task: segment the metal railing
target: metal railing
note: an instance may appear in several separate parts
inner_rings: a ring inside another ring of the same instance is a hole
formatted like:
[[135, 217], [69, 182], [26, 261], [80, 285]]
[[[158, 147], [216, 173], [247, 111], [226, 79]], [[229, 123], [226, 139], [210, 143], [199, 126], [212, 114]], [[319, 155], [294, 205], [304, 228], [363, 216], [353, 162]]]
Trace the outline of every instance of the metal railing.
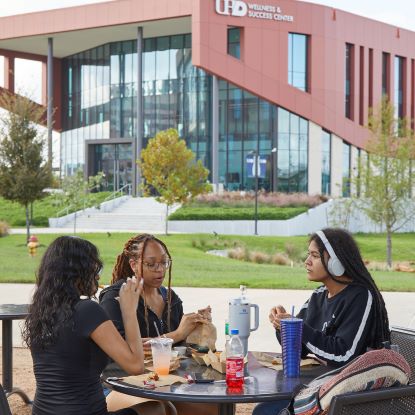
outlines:
[[132, 184], [126, 184], [119, 189], [115, 191], [101, 202], [102, 203], [111, 200], [116, 199], [114, 198], [119, 197], [125, 195], [131, 195], [132, 191]]
[[[108, 196], [101, 202], [100, 201], [99, 205], [103, 203], [125, 195], [131, 195], [132, 191], [132, 185], [130, 184], [126, 184], [119, 189], [115, 191]], [[71, 213], [75, 212], [75, 207], [72, 205], [70, 205], [65, 208], [57, 212], [56, 217], [60, 218], [59, 217], [67, 215]], [[89, 208], [87, 201], [84, 201], [82, 210], [85, 210], [88, 206]]]

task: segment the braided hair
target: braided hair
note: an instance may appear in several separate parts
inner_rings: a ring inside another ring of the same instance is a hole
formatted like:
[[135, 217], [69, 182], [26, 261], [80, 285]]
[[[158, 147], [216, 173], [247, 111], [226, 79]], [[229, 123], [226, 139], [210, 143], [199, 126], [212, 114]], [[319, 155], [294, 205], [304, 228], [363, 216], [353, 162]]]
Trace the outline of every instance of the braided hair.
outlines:
[[370, 273], [366, 267], [361, 256], [358, 246], [356, 242], [350, 233], [343, 229], [337, 228], [325, 228], [323, 232], [345, 269], [345, 275], [349, 277], [352, 281], [346, 281], [343, 279], [338, 279], [329, 272], [323, 255], [326, 250], [324, 244], [316, 233], [312, 234], [309, 241], [314, 241], [318, 246], [320, 255], [323, 265], [330, 276], [333, 280], [341, 284], [361, 286], [369, 290], [374, 300], [374, 322], [371, 328], [370, 347], [375, 348], [381, 348], [383, 342], [390, 341], [390, 335], [388, 315], [383, 298]]
[[[167, 326], [169, 333], [171, 330], [171, 289], [172, 267], [172, 263], [171, 256], [165, 243], [151, 234], [138, 234], [127, 241], [124, 246], [122, 253], [117, 256], [117, 259], [112, 272], [112, 278], [111, 283], [113, 284], [131, 275], [132, 270], [129, 262], [131, 259], [136, 260], [143, 258], [148, 243], [152, 241], [161, 245], [171, 262], [168, 272], [168, 284], [167, 307]], [[151, 336], [150, 335], [148, 316], [148, 307], [146, 303], [146, 296], [143, 295], [145, 315], [145, 320], [147, 332], [147, 337]], [[143, 261], [141, 261], [141, 275], [143, 275]]]

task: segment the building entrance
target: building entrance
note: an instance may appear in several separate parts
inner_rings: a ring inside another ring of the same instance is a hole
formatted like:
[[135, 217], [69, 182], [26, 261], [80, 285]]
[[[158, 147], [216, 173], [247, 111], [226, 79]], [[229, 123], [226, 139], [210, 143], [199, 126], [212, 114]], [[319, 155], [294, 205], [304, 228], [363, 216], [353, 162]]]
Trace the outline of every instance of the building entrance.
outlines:
[[119, 190], [124, 186], [132, 183], [132, 162], [131, 158], [132, 150], [132, 144], [103, 144], [101, 145], [95, 145], [95, 152], [94, 175], [102, 171], [105, 175], [103, 183], [103, 190], [108, 191], [115, 191]]

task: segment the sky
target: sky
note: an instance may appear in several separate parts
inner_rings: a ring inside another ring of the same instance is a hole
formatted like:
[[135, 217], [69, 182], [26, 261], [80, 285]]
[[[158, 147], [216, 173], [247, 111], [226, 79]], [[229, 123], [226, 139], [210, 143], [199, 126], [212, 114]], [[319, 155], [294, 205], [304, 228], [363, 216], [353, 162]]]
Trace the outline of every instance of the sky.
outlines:
[[[303, 1], [321, 4], [337, 8], [411, 30], [415, 31], [415, 0], [369, 0], [301, 0]], [[103, 0], [15, 0], [11, 1], [5, 0], [0, 0], [0, 16], [5, 16], [44, 10], [74, 6], [84, 4], [99, 3]], [[41, 69], [40, 64], [29, 64], [23, 60], [17, 60], [15, 65], [16, 75], [16, 90], [24, 92], [36, 101], [40, 101], [40, 89], [35, 86], [39, 84]], [[3, 67], [2, 60], [0, 60], [0, 85], [2, 85], [3, 79]], [[267, 0], [259, 0], [257, 1], [266, 4]], [[279, 0], [268, 0], [271, 3], [275, 3]]]

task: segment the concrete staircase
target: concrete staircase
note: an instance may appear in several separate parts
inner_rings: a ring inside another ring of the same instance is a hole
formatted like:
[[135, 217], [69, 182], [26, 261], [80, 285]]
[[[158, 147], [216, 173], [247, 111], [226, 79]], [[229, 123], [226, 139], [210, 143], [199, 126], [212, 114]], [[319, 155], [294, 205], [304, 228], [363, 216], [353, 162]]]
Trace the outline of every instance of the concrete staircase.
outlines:
[[[85, 212], [79, 213], [76, 220], [76, 228], [80, 230], [95, 230], [104, 231], [109, 230], [157, 233], [163, 233], [165, 230], [165, 221], [166, 205], [158, 202], [153, 198], [138, 198], [128, 197], [126, 200], [110, 212], [103, 212], [98, 209], [89, 209]], [[74, 225], [73, 220], [65, 222], [65, 228], [70, 228]]]

